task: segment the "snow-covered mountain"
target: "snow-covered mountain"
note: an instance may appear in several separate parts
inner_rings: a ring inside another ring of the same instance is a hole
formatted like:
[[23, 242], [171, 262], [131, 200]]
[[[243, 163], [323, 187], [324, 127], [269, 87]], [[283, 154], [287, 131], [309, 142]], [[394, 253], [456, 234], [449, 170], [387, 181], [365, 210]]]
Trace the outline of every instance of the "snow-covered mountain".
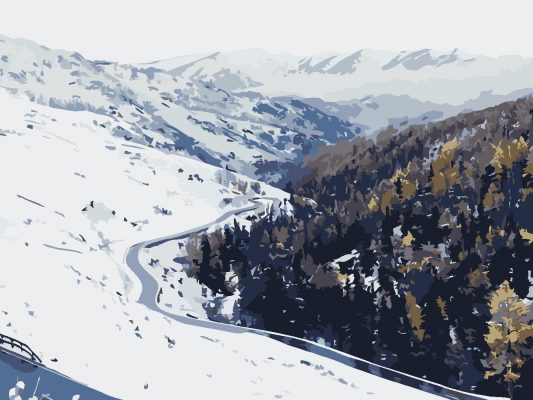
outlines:
[[[285, 177], [294, 174], [303, 158], [322, 147], [363, 134], [371, 135], [390, 125], [400, 127], [410, 123], [426, 123], [453, 115], [466, 110], [483, 108], [530, 93], [529, 77], [521, 79], [531, 66], [530, 61], [514, 57], [495, 59], [480, 57], [473, 59], [457, 50], [445, 56], [431, 51], [405, 54], [364, 50], [351, 55], [334, 54], [303, 58], [287, 55], [273, 56], [259, 50], [186, 56], [147, 65], [123, 65], [106, 61], [92, 61], [75, 52], [49, 49], [30, 41], [0, 36], [0, 86], [40, 104], [75, 111], [85, 110], [113, 121], [112, 133], [123, 140], [151, 146], [164, 151], [183, 155], [283, 186]], [[340, 101], [330, 94], [342, 89], [362, 95]], [[465, 90], [471, 91], [472, 98], [463, 95], [457, 105], [448, 97]], [[458, 84], [460, 90], [435, 90], [434, 83], [448, 88]]]
[[35, 102], [53, 107], [76, 111], [86, 110], [114, 120], [113, 134], [125, 140], [153, 146], [164, 151], [190, 156], [208, 163], [276, 182], [290, 165], [296, 164], [306, 155], [325, 145], [355, 137], [363, 128], [356, 123], [349, 122], [324, 112], [297, 98], [273, 99], [256, 92], [232, 92], [219, 87], [209, 80], [185, 79], [152, 67], [143, 68], [107, 62], [91, 61], [76, 53], [52, 50], [25, 40], [16, 40], [0, 37], [0, 85], [15, 94], [22, 94]]
[[459, 105], [476, 98], [490, 87], [495, 94], [506, 94], [516, 90], [533, 87], [530, 76], [533, 71], [533, 60], [515, 56], [504, 56], [496, 58], [468, 54], [457, 49], [446, 52], [424, 49], [398, 52], [368, 49], [361, 49], [350, 54], [334, 53], [306, 56], [302, 57], [284, 54], [270, 54], [260, 50], [255, 49], [246, 51], [192, 55], [146, 64], [155, 67], [165, 69], [182, 78], [210, 80], [219, 87], [230, 90], [256, 90], [272, 96], [285, 95], [297, 95], [303, 97], [318, 97], [332, 101], [347, 100], [385, 94], [394, 95], [408, 95], [416, 100]]

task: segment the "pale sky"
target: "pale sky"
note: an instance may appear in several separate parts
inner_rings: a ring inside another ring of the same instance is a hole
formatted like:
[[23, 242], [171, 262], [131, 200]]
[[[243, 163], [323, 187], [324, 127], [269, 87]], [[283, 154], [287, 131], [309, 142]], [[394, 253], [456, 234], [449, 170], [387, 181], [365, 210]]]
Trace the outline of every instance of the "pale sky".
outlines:
[[333, 51], [352, 52], [362, 48], [371, 48], [396, 50], [430, 48], [447, 51], [457, 47], [467, 52], [488, 55], [517, 54], [533, 56], [533, 2], [526, 0], [340, 0], [131, 0], [18, 0], [2, 2], [0, 16], [0, 33], [10, 37], [22, 37], [36, 41], [49, 47], [77, 51], [89, 58], [128, 62], [143, 62], [174, 57], [183, 54], [260, 48], [274, 53], [285, 52], [300, 55]]

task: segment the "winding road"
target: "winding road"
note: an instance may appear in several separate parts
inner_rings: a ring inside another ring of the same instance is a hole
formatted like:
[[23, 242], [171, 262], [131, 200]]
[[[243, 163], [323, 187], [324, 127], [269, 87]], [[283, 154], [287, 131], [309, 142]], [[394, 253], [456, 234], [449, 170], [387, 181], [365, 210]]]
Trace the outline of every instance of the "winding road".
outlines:
[[128, 248], [124, 257], [124, 264], [131, 269], [141, 282], [142, 288], [138, 301], [146, 307], [180, 323], [221, 331], [239, 334], [246, 333], [256, 334], [280, 341], [286, 344], [341, 363], [386, 379], [394, 381], [444, 398], [460, 400], [469, 400], [490, 399], [490, 397], [482, 396], [459, 391], [378, 365], [308, 340], [287, 335], [257, 329], [226, 324], [208, 320], [197, 319], [167, 312], [159, 307], [156, 300], [159, 289], [159, 285], [155, 278], [144, 268], [139, 260], [139, 254], [142, 249], [154, 247], [172, 240], [186, 239], [190, 234], [205, 232], [210, 226], [224, 222], [234, 216], [257, 209], [261, 206], [263, 201], [279, 201], [278, 198], [265, 198], [251, 200], [253, 204], [237, 209], [226, 212], [210, 223], [171, 235], [142, 242]]

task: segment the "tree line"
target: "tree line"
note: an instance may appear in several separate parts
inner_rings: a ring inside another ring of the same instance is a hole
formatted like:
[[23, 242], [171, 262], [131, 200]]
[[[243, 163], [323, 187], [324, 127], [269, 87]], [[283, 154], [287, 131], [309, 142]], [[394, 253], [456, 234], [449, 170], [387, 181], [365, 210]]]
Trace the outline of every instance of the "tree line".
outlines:
[[301, 166], [309, 174], [286, 185], [291, 212], [270, 213], [247, 228], [236, 222], [211, 234], [190, 238], [188, 251], [196, 279], [218, 294], [238, 297], [233, 317], [226, 322], [259, 328], [314, 340], [364, 359], [461, 390], [525, 400], [532, 386], [533, 370], [533, 316], [530, 304], [533, 299], [533, 174], [532, 99], [521, 99], [481, 111], [463, 114], [426, 126], [413, 126], [399, 131], [389, 127], [374, 141], [362, 137], [322, 149]]

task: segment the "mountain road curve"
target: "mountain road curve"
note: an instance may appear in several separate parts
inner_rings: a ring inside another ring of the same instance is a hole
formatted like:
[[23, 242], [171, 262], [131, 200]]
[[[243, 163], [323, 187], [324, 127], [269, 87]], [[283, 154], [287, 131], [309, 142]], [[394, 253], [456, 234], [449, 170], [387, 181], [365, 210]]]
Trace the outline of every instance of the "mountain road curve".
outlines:
[[180, 323], [221, 331], [229, 332], [237, 334], [249, 333], [256, 334], [280, 341], [286, 344], [341, 363], [362, 371], [448, 399], [469, 400], [490, 399], [490, 397], [463, 392], [385, 367], [350, 355], [308, 340], [279, 333], [221, 323], [209, 320], [204, 320], [171, 313], [159, 307], [156, 300], [159, 289], [159, 285], [155, 278], [144, 268], [139, 260], [139, 255], [142, 249], [157, 246], [169, 241], [183, 239], [194, 233], [200, 233], [205, 231], [211, 226], [222, 222], [242, 213], [252, 211], [259, 208], [263, 201], [279, 201], [279, 198], [264, 198], [251, 199], [252, 204], [233, 210], [224, 213], [215, 220], [207, 224], [170, 235], [146, 241], [132, 245], [127, 250], [124, 257], [124, 263], [137, 277], [140, 281], [142, 286], [141, 292], [137, 301], [152, 310]]

